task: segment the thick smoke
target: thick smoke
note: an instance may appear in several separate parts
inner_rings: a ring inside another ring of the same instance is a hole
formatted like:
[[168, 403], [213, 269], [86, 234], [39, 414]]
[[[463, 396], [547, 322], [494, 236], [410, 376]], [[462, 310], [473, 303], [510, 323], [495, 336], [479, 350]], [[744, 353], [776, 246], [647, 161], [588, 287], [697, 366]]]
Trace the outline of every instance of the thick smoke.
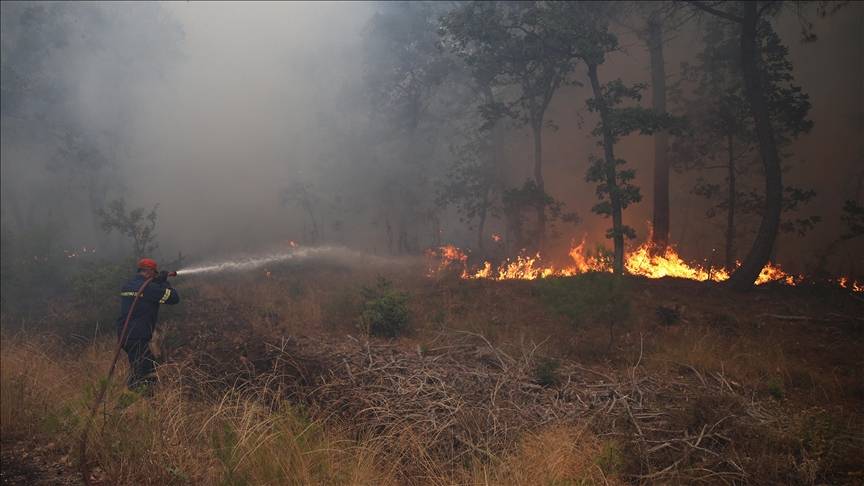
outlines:
[[[300, 2], [51, 3], [32, 4], [3, 2], [3, 63], [2, 212], [4, 231], [20, 235], [41, 231], [57, 235], [56, 245], [96, 247], [117, 255], [129, 245], [121, 237], [106, 237], [92, 216], [95, 209], [122, 195], [132, 207], [157, 207], [160, 256], [173, 256], [179, 251], [203, 260], [238, 251], [247, 252], [289, 240], [312, 244], [337, 244], [379, 254], [449, 242], [471, 246], [473, 233], [450, 211], [434, 215], [423, 209], [432, 206], [435, 178], [442, 175], [461, 127], [440, 128], [454, 112], [445, 95], [425, 112], [432, 115], [409, 135], [375, 115], [383, 102], [370, 94], [370, 81], [387, 60], [379, 44], [369, 41], [370, 24], [376, 13], [403, 7], [395, 4]], [[781, 19], [778, 30], [789, 47], [798, 82], [811, 97], [815, 129], [793, 145], [791, 159], [803, 161], [787, 178], [814, 187], [818, 196], [806, 211], [824, 216], [820, 228], [803, 238], [780, 238], [776, 257], [785, 264], [802, 266], [839, 234], [839, 212], [844, 199], [861, 199], [862, 111], [864, 5], [850, 4], [838, 14], [815, 22], [819, 41], [802, 45], [794, 14]], [[581, 216], [580, 225], [562, 227], [560, 245], [584, 236], [600, 244], [609, 222], [590, 213], [595, 189], [583, 179], [590, 154], [600, 151], [589, 132], [595, 121], [585, 107], [586, 87], [567, 87], [554, 97], [548, 116], [559, 128], [545, 133], [547, 191]], [[704, 202], [691, 193], [693, 174], [672, 174], [672, 237], [690, 257], [704, 258], [722, 239], [722, 223], [704, 220]], [[618, 154], [636, 169], [644, 200], [625, 211], [625, 219], [644, 238], [651, 215], [651, 139], [635, 136], [621, 141]], [[647, 53], [637, 38], [622, 32], [622, 49], [601, 66], [604, 79], [624, 78], [628, 83], [649, 81]], [[530, 133], [514, 128], [502, 144], [506, 181], [516, 187], [530, 176]], [[700, 26], [694, 23], [671, 40], [666, 54], [667, 72], [674, 79], [680, 63], [694, 58]], [[501, 221], [492, 220], [489, 231], [501, 231]], [[446, 81], [439, 89], [458, 89]]]

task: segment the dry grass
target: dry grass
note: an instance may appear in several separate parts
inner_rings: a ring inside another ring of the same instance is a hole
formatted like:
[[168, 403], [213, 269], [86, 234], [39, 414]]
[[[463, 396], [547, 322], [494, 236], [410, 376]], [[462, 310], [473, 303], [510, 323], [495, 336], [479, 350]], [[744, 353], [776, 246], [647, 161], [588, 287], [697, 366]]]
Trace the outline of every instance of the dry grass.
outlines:
[[481, 485], [498, 485], [502, 484], [523, 485], [548, 484], [586, 485], [591, 484], [624, 484], [621, 480], [614, 476], [610, 477], [608, 471], [620, 469], [622, 458], [615, 442], [600, 440], [587, 426], [551, 426], [529, 434], [520, 442], [516, 451], [491, 467], [486, 464], [476, 464], [472, 470], [471, 483]]
[[[286, 402], [265, 401], [261, 390], [238, 387], [230, 388], [213, 397], [212, 390], [186, 390], [186, 383], [196, 383], [200, 377], [178, 366], [160, 368], [161, 382], [154, 397], [146, 399], [128, 391], [116, 383], [111, 386], [108, 399], [97, 417], [88, 450], [96, 477], [112, 484], [395, 484], [394, 475], [378, 461], [378, 452], [360, 442], [341, 439], [338, 431], [325, 429], [321, 424], [305, 418]], [[101, 341], [87, 348], [83, 354], [63, 353], [56, 338], [44, 337], [4, 336], [2, 343], [2, 378], [0, 382], [3, 441], [34, 439], [70, 445], [76, 444], [93, 395], [93, 388], [108, 366], [110, 340]], [[191, 399], [189, 395], [212, 396], [208, 399]]]
[[[169, 364], [160, 369], [161, 384], [154, 399], [143, 399], [115, 385], [93, 433], [92, 456], [108, 482], [123, 484], [523, 484], [716, 483], [853, 484], [862, 470], [862, 362], [860, 330], [800, 321], [774, 322], [762, 314], [795, 315], [856, 314], [851, 304], [766, 292], [743, 298], [691, 283], [632, 281], [630, 319], [619, 324], [614, 346], [607, 349], [608, 333], [602, 324], [585, 318], [576, 324], [550, 310], [538, 286], [530, 282], [430, 281], [416, 276], [389, 274], [396, 287], [410, 294], [411, 328], [396, 340], [365, 340], [356, 326], [361, 306], [360, 287], [375, 282], [376, 273], [330, 268], [183, 282], [185, 305], [162, 315], [161, 353]], [[56, 339], [6, 336], [2, 346], [2, 433], [5, 438], [36, 437], [65, 444], [73, 444], [95, 385], [108, 365], [110, 339], [66, 352]], [[670, 326], [657, 324], [658, 305], [681, 309], [681, 321]], [[556, 363], [537, 376], [540, 363]]]

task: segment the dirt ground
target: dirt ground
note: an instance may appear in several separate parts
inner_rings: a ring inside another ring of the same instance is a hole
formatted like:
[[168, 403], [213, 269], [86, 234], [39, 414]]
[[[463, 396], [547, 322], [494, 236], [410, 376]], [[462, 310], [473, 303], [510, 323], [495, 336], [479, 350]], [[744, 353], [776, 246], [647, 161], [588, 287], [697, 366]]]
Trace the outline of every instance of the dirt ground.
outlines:
[[59, 450], [55, 448], [54, 444], [42, 445], [25, 442], [3, 442], [0, 448], [0, 484], [7, 486], [74, 486], [85, 484], [80, 475], [69, 462], [69, 458]]

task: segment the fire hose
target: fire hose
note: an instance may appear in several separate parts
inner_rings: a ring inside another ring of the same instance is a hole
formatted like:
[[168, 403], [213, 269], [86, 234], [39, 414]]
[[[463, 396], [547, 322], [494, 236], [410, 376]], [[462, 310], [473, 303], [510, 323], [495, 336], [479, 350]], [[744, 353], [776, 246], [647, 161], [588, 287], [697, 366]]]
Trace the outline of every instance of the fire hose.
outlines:
[[[139, 299], [143, 294], [144, 289], [154, 280], [154, 276], [146, 279], [136, 293], [134, 299], [126, 316], [125, 320], [118, 338], [117, 344], [112, 362], [106, 377], [101, 383], [99, 392], [91, 408], [90, 413], [84, 427], [80, 443], [80, 454], [79, 458], [80, 466], [80, 470], [85, 484], [90, 485], [89, 468], [86, 458], [86, 451], [90, 430], [99, 407], [103, 402], [105, 398], [109, 384], [113, 376], [120, 353], [127, 339], [127, 332], [130, 319]], [[166, 276], [176, 276], [178, 272], [170, 272]]]

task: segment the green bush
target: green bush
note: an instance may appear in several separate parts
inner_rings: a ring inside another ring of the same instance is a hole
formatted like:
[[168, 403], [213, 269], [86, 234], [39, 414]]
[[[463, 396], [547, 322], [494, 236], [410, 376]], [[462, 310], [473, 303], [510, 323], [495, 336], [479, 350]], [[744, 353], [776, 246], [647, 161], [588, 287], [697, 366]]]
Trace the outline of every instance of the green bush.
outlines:
[[395, 337], [404, 333], [407, 329], [409, 322], [409, 316], [407, 307], [408, 295], [392, 288], [392, 283], [380, 276], [375, 287], [364, 286], [361, 291], [364, 300], [360, 320], [361, 326], [367, 334], [382, 337]]

